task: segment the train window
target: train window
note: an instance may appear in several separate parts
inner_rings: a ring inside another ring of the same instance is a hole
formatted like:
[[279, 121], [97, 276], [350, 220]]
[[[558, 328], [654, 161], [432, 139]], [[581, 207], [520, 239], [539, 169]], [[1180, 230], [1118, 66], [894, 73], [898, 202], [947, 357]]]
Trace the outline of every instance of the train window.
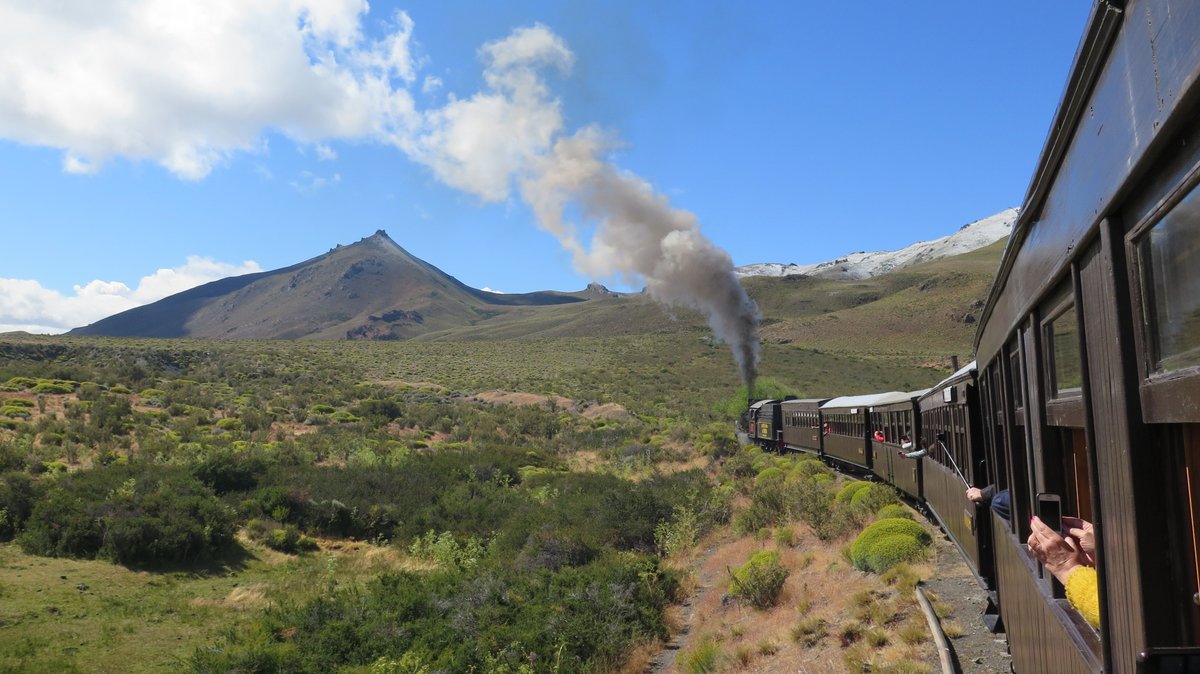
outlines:
[[[1019, 353], [1015, 348], [1009, 355], [1011, 381], [1013, 384], [1011, 388], [1011, 392], [1014, 409], [1019, 410], [1023, 409], [1023, 378], [1021, 374], [1021, 369]], [[1022, 415], [1017, 415], [1018, 419], [1017, 423], [1023, 423], [1019, 420]]]
[[1081, 362], [1077, 315], [1075, 309], [1072, 305], [1049, 323], [1047, 338], [1050, 347], [1048, 351], [1052, 361], [1050, 369], [1052, 376], [1051, 389], [1056, 397], [1078, 393], [1082, 385]]
[[1200, 251], [1200, 189], [1194, 188], [1181, 202], [1139, 239], [1137, 245], [1141, 275], [1142, 304], [1148, 342], [1151, 348], [1150, 363], [1153, 372], [1166, 372], [1200, 364], [1200, 267], [1196, 264]]

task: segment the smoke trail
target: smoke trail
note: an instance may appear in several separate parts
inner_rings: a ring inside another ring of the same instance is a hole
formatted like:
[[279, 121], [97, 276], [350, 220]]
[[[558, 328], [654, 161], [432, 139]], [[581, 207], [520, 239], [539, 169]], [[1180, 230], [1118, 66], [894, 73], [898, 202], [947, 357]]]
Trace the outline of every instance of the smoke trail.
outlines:
[[[752, 391], [759, 355], [758, 327], [760, 317], [756, 306], [735, 277], [731, 257], [700, 232], [694, 214], [674, 208], [646, 182], [629, 173], [621, 172], [599, 157], [610, 145], [595, 128], [586, 128], [571, 136], [559, 138], [549, 153], [535, 158], [520, 185], [522, 197], [533, 209], [543, 227], [555, 235], [574, 256], [577, 268], [594, 278], [615, 275], [644, 278], [649, 295], [665, 305], [690, 307], [702, 311], [715, 334], [730, 346], [744, 384]], [[575, 227], [563, 218], [569, 202], [580, 203], [587, 218], [598, 223], [589, 252], [579, 240]]]
[[[522, 198], [532, 207], [542, 227], [552, 233], [572, 255], [577, 269], [595, 280], [619, 274], [629, 280], [644, 279], [650, 296], [665, 305], [690, 307], [703, 312], [716, 336], [730, 345], [742, 379], [752, 389], [759, 356], [757, 307], [737, 281], [730, 256], [701, 234], [694, 214], [673, 208], [644, 181], [611, 165], [601, 157], [612, 145], [596, 128], [585, 128], [569, 136], [564, 133], [560, 101], [551, 94], [540, 70], [570, 71], [575, 57], [560, 37], [541, 24], [514, 30], [508, 37], [481, 46], [486, 89], [464, 99], [453, 98], [444, 107], [424, 112], [422, 129], [413, 136], [399, 135], [392, 141], [448, 184], [472, 193], [489, 202], [506, 199], [515, 178]], [[597, 224], [588, 249], [564, 214], [571, 203], [580, 205], [585, 219]]]

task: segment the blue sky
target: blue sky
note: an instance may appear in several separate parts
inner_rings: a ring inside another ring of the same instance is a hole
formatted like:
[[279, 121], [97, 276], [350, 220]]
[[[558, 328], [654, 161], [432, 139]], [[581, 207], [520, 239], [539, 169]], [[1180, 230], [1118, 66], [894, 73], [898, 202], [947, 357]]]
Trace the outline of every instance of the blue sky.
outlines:
[[[287, 266], [384, 229], [398, 244], [470, 285], [508, 292], [581, 289], [593, 274], [615, 288], [640, 288], [641, 278], [627, 268], [594, 266], [588, 275], [558, 239], [542, 229], [521, 191], [520, 173], [557, 139], [592, 126], [607, 139], [602, 157], [617, 169], [640, 176], [677, 208], [695, 213], [701, 231], [740, 265], [761, 262], [814, 262], [852, 251], [893, 249], [948, 234], [959, 226], [1021, 203], [1091, 7], [1083, 1], [871, 3], [513, 2], [372, 2], [367, 12], [359, 0], [216, 0], [197, 16], [179, 16], [181, 3], [153, 0], [113, 3], [61, 2], [30, 10], [0, 2], [0, 155], [0, 225], [6, 254], [0, 257], [0, 328], [61, 330], [222, 275]], [[479, 122], [483, 92], [507, 100], [503, 118]], [[466, 141], [502, 139], [485, 157]], [[576, 237], [586, 248], [591, 230], [585, 227]]]

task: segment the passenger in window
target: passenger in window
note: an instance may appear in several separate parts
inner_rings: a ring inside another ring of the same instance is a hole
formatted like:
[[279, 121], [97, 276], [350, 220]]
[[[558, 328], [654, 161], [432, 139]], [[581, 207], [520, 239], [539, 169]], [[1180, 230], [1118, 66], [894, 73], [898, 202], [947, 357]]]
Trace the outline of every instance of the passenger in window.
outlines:
[[1011, 512], [1011, 503], [1010, 494], [1007, 489], [997, 492], [995, 485], [990, 485], [982, 489], [975, 487], [969, 487], [966, 491], [966, 496], [970, 501], [987, 505], [1003, 519], [1010, 520]]
[[906, 458], [920, 458], [928, 454], [928, 450], [924, 448], [919, 448], [912, 452], [913, 444], [907, 435], [902, 435], [900, 439], [900, 444], [901, 448], [897, 453]]
[[[1034, 516], [1031, 520], [1031, 533], [1027, 541], [1030, 551], [1047, 570], [1059, 580], [1066, 589], [1067, 599], [1089, 624], [1098, 629], [1100, 624], [1097, 574], [1094, 565], [1094, 536], [1091, 524], [1077, 518], [1064, 517], [1064, 526], [1069, 519], [1084, 526], [1072, 527], [1065, 538]], [[1091, 553], [1085, 553], [1085, 545], [1091, 547]]]
[[886, 442], [885, 436], [883, 432], [877, 429], [874, 434], [874, 440], [878, 442]]

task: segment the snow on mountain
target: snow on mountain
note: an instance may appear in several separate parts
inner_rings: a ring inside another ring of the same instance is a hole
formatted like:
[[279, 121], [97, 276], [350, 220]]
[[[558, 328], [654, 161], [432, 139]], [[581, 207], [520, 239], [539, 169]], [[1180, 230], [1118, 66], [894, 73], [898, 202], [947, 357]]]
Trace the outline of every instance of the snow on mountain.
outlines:
[[918, 242], [897, 251], [855, 252], [834, 260], [812, 264], [776, 263], [758, 263], [735, 268], [735, 272], [739, 277], [760, 276], [814, 275], [838, 279], [857, 279], [873, 277], [897, 269], [919, 263], [961, 254], [981, 248], [1009, 235], [1018, 214], [1018, 209], [1010, 208], [996, 214], [968, 224], [955, 233], [932, 241]]

